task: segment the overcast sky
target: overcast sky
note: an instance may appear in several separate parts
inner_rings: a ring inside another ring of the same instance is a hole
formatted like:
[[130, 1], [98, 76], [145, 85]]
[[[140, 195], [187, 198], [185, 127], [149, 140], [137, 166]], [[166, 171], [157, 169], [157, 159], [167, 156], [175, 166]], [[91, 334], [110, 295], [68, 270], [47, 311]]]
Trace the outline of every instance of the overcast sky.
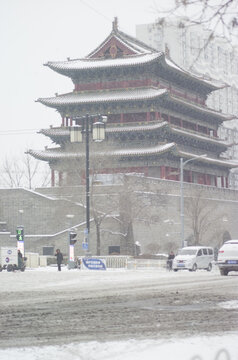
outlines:
[[[135, 30], [136, 24], [153, 22], [159, 14], [156, 10], [158, 6], [162, 8], [169, 3], [173, 5], [173, 0], [169, 1], [159, 0], [19, 0], [0, 0], [0, 38], [1, 46], [0, 67], [1, 75], [0, 79], [1, 105], [0, 140], [0, 150], [1, 154], [0, 165], [4, 158], [19, 157], [28, 148], [41, 149], [50, 144], [49, 140], [36, 132], [42, 128], [47, 128], [51, 125], [60, 126], [61, 120], [56, 111], [34, 101], [40, 97], [54, 96], [55, 92], [62, 93], [72, 91], [73, 87], [71, 80], [54, 72], [42, 65], [48, 61], [66, 60], [67, 57], [74, 58], [83, 57], [100, 44], [111, 31], [113, 18], [117, 15], [119, 23], [119, 29], [135, 37]], [[15, 131], [19, 135], [14, 135]]]

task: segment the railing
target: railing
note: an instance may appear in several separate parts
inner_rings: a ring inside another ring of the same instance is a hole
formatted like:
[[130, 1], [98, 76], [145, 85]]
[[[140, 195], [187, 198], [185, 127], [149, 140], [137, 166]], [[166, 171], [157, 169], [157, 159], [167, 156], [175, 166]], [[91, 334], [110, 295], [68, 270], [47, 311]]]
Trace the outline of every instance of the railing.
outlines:
[[130, 269], [141, 269], [146, 270], [144, 269], [165, 268], [166, 266], [166, 261], [168, 260], [150, 259], [136, 259], [132, 258], [128, 260], [127, 268]]
[[156, 259], [140, 259], [132, 257], [132, 256], [115, 255], [109, 256], [92, 256], [93, 258], [105, 260], [107, 269], [117, 269], [122, 268], [130, 270], [139, 269], [148, 269], [161, 268], [165, 268], [166, 266], [166, 260]]

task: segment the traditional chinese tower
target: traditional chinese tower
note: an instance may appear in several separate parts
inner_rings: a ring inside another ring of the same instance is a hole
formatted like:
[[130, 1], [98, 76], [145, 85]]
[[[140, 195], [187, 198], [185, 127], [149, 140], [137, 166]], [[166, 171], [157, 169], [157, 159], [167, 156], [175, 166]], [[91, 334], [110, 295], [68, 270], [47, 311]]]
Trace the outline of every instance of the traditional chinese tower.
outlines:
[[123, 173], [138, 173], [146, 176], [179, 181], [179, 170], [180, 158], [188, 159], [205, 154], [207, 155], [189, 163], [184, 172], [184, 181], [194, 183], [223, 187], [228, 187], [229, 168], [237, 166], [220, 155], [228, 148], [216, 135], [219, 125], [231, 117], [207, 108], [205, 102], [209, 93], [220, 88], [221, 84], [192, 75], [179, 67], [163, 54], [148, 46], [118, 29], [117, 19], [115, 19], [111, 33], [101, 45], [84, 58], [59, 62], [49, 62], [45, 65], [58, 73], [71, 78], [75, 89], [69, 93], [50, 98], [41, 98], [37, 101], [58, 111], [61, 117], [61, 126], [41, 130], [42, 134], [49, 137], [58, 146], [40, 151], [29, 150], [30, 154], [36, 158], [48, 162], [52, 172], [52, 186], [55, 186], [55, 174], [58, 173], [59, 185], [67, 185], [79, 183], [76, 173], [80, 172], [80, 183], [84, 180], [85, 145], [70, 143], [70, 126], [77, 124], [79, 118], [87, 114], [98, 114], [107, 115], [106, 142], [90, 144], [90, 154], [97, 173], [111, 178]]

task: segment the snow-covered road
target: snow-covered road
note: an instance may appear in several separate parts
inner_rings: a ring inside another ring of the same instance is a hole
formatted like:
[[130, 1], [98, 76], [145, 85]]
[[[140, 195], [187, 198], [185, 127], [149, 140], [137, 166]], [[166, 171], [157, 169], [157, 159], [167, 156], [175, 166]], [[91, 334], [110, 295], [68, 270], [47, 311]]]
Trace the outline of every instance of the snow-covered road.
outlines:
[[[222, 277], [217, 270], [192, 273], [186, 271], [177, 273], [167, 272], [163, 269], [90, 271], [70, 270], [65, 269], [60, 273], [54, 268], [47, 267], [23, 272], [10, 273], [4, 272], [0, 273], [0, 359], [13, 360], [17, 350], [17, 358], [26, 360], [41, 359], [77, 359], [81, 360], [118, 359], [158, 359], [161, 352], [169, 360], [173, 350], [177, 356], [173, 359], [188, 359], [198, 354], [204, 359], [213, 359], [219, 350], [228, 351], [231, 359], [238, 359], [237, 335], [238, 325], [238, 273], [232, 273], [226, 277]], [[223, 354], [221, 360], [225, 360], [227, 355]]]

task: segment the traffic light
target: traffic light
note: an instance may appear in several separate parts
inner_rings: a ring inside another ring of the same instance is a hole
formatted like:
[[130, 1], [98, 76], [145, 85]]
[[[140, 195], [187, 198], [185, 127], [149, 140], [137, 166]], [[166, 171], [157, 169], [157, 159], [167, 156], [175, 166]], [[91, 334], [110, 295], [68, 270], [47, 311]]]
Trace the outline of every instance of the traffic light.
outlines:
[[17, 241], [24, 241], [24, 228], [22, 227], [20, 227], [16, 229], [16, 235]]
[[77, 239], [74, 238], [77, 236], [77, 233], [72, 231], [69, 233], [70, 245], [74, 245], [76, 243]]

